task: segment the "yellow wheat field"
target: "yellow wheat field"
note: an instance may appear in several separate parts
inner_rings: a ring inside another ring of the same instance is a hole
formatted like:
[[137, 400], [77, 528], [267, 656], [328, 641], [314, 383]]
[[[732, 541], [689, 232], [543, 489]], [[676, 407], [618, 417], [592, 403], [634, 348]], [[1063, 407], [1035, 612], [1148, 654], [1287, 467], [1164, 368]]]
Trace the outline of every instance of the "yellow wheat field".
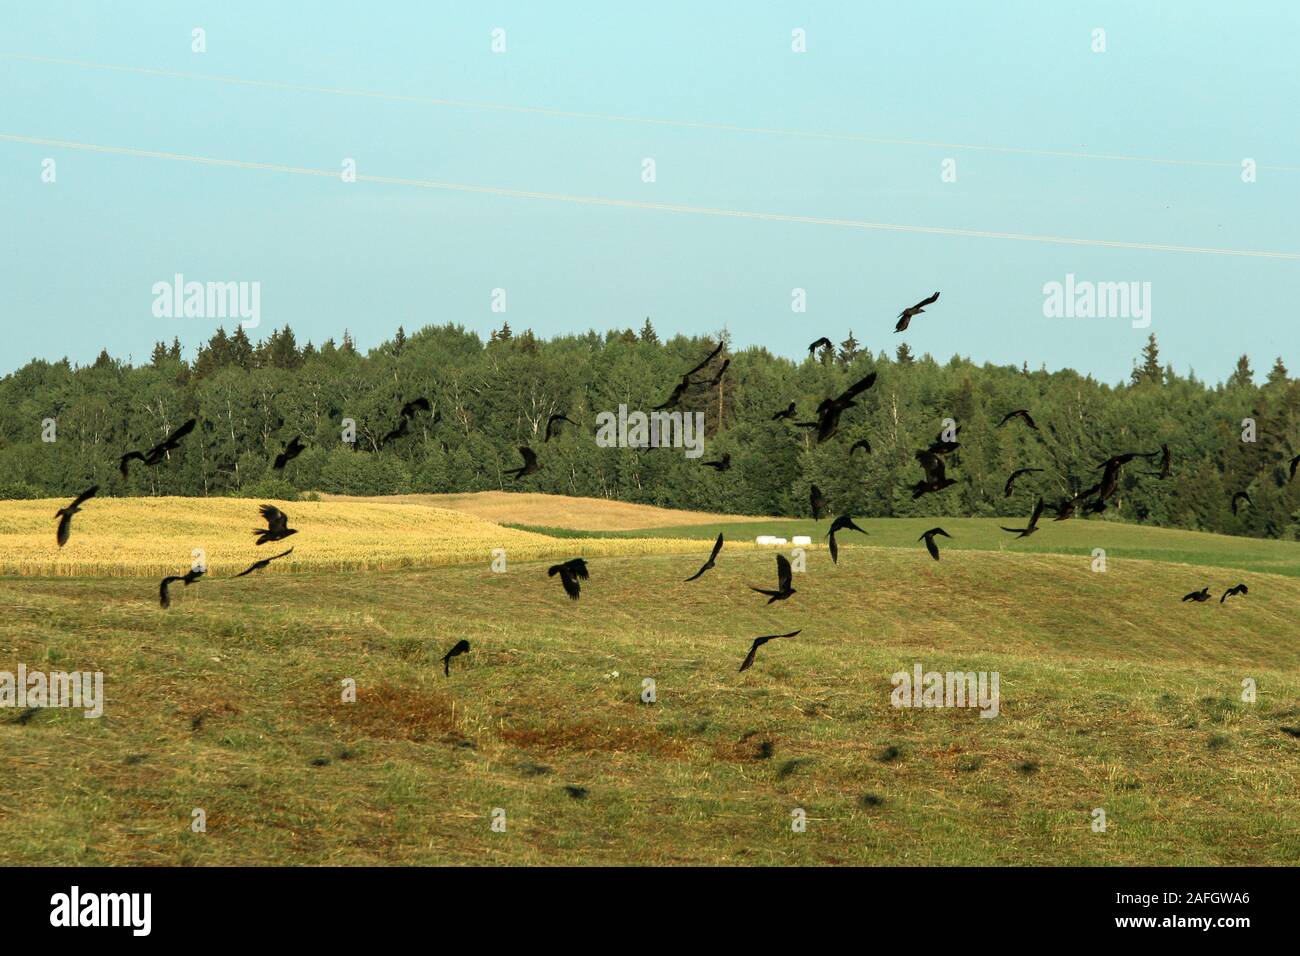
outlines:
[[263, 501], [250, 499], [161, 497], [153, 498], [94, 498], [85, 503], [73, 521], [71, 537], [64, 549], [56, 547], [54, 514], [66, 500], [0, 501], [0, 574], [55, 576], [156, 576], [183, 572], [192, 565], [195, 549], [202, 549], [208, 569], [217, 576], [236, 573], [253, 562], [293, 547], [293, 554], [272, 564], [263, 574], [325, 569], [355, 570], [438, 566], [491, 561], [493, 549], [505, 548], [507, 561], [705, 551], [708, 545], [676, 539], [562, 539], [504, 527], [468, 514], [415, 504], [398, 507], [372, 501], [269, 501], [286, 513], [297, 533], [284, 541], [255, 546], [252, 530], [262, 524], [258, 510]]

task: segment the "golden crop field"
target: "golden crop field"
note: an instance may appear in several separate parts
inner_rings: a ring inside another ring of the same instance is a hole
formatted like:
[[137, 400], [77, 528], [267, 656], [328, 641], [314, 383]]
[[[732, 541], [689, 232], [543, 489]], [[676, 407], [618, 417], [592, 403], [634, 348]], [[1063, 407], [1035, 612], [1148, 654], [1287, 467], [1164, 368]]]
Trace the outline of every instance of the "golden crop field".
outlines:
[[[238, 572], [253, 562], [293, 547], [293, 554], [273, 564], [262, 573], [338, 569], [352, 570], [439, 566], [491, 561], [493, 549], [505, 548], [507, 561], [573, 557], [576, 542], [504, 527], [462, 512], [414, 504], [396, 506], [373, 500], [272, 502], [289, 516], [289, 526], [300, 532], [284, 541], [255, 546], [252, 530], [263, 524], [257, 508], [264, 502], [252, 499], [160, 497], [154, 498], [93, 498], [74, 517], [70, 542], [60, 550], [55, 542], [56, 512], [66, 500], [0, 501], [0, 574], [55, 576], [157, 576], [182, 572], [191, 565], [194, 549], [203, 549], [209, 569], [219, 575]], [[590, 556], [699, 552], [700, 543], [679, 539], [589, 538], [581, 541], [581, 553]]]

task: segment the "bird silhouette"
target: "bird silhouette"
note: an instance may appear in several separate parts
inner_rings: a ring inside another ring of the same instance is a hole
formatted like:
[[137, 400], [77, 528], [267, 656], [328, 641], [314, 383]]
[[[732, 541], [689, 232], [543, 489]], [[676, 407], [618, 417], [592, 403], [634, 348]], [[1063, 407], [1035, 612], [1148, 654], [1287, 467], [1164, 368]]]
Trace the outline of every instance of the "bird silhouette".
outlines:
[[380, 442], [381, 447], [385, 446], [392, 441], [403, 437], [407, 435], [409, 428], [410, 419], [407, 417], [401, 417], [398, 422], [397, 426], [384, 435]]
[[792, 586], [792, 570], [788, 559], [783, 555], [777, 554], [776, 558], [778, 581], [778, 589], [772, 590], [751, 587], [752, 590], [769, 597], [768, 604], [781, 600], [786, 600], [797, 591]]
[[849, 449], [849, 455], [851, 458], [853, 454], [858, 448], [863, 448], [869, 455], [872, 451], [870, 443], [868, 439], [864, 438], [855, 442]]
[[716, 471], [721, 472], [729, 470], [731, 466], [731, 457], [729, 453], [724, 453], [718, 461], [706, 462], [701, 463], [705, 466], [713, 468]]
[[1193, 601], [1200, 603], [1210, 600], [1211, 596], [1207, 586], [1201, 590], [1196, 592], [1192, 592], [1186, 595], [1182, 598], [1182, 602]]
[[1044, 508], [1044, 500], [1040, 497], [1030, 518], [1028, 524], [1025, 528], [1008, 528], [1004, 526], [1000, 526], [1005, 531], [1017, 533], [1017, 537], [1026, 537], [1033, 534], [1037, 529], [1037, 523], [1041, 515]]
[[1244, 501], [1253, 506], [1253, 502], [1247, 492], [1243, 491], [1238, 491], [1232, 496], [1231, 505], [1231, 510], [1234, 515], [1238, 514], [1239, 501]]
[[1228, 596], [1234, 596], [1239, 594], [1244, 595], [1250, 593], [1247, 585], [1243, 583], [1239, 583], [1238, 585], [1228, 588], [1224, 593], [1220, 600], [1221, 605], [1225, 601]]
[[297, 533], [297, 529], [290, 529], [287, 525], [288, 520], [287, 515], [274, 506], [264, 503], [258, 510], [267, 524], [267, 529], [253, 529], [253, 534], [257, 536], [256, 545], [261, 545], [268, 542], [281, 540]]
[[580, 593], [579, 580], [588, 580], [589, 574], [585, 560], [581, 558], [575, 558], [561, 564], [553, 565], [548, 570], [548, 576], [559, 574], [564, 590], [572, 600], [578, 601]]
[[238, 574], [234, 575], [235, 578], [243, 577], [265, 568], [272, 562], [293, 553], [293, 547], [279, 554], [262, 559], [255, 562], [246, 569]]
[[404, 403], [399, 413], [402, 418], [412, 418], [418, 410], [428, 412], [431, 408], [431, 402], [425, 397], [418, 397], [410, 401]]
[[1038, 427], [1026, 409], [1018, 409], [1006, 414], [996, 427], [1001, 427], [1014, 418], [1021, 418], [1032, 430], [1038, 430]]
[[850, 515], [845, 514], [838, 517], [833, 521], [827, 534], [829, 541], [829, 549], [833, 563], [837, 563], [838, 547], [835, 535], [837, 531], [848, 529], [868, 534], [865, 530], [856, 525]]
[[171, 601], [169, 590], [170, 584], [177, 581], [183, 582], [186, 587], [204, 575], [206, 571], [193, 569], [180, 576], [167, 576], [160, 581], [159, 592], [160, 606], [165, 609], [170, 607]]
[[566, 422], [576, 427], [576, 423], [567, 418], [565, 414], [559, 413], [549, 416], [546, 424], [544, 442], [549, 442], [550, 439], [559, 432], [558, 425], [559, 422]]
[[59, 547], [63, 547], [69, 539], [73, 514], [80, 512], [80, 506], [87, 500], [96, 495], [99, 485], [95, 485], [81, 493], [68, 505], [56, 511], [55, 517], [60, 519], [56, 531], [56, 540]]
[[754, 639], [747, 654], [739, 668], [740, 673], [750, 668], [754, 662], [757, 649], [772, 640], [792, 637], [798, 635], [802, 629], [784, 634], [762, 636]]
[[684, 583], [696, 580], [709, 570], [715, 567], [715, 561], [723, 546], [724, 540], [723, 534], [721, 532], [716, 540], [711, 553], [709, 557], [702, 567], [692, 576], [686, 579]]
[[128, 477], [128, 463], [132, 460], [139, 460], [146, 466], [151, 467], [158, 464], [166, 458], [168, 452], [175, 450], [179, 447], [180, 440], [189, 434], [194, 429], [197, 419], [191, 418], [165, 437], [162, 442], [154, 446], [146, 452], [130, 451], [119, 458], [119, 471], [124, 479]]
[[300, 436], [294, 436], [284, 448], [276, 457], [273, 464], [273, 469], [278, 470], [282, 470], [288, 462], [296, 458], [306, 447], [300, 443]]
[[810, 356], [819, 348], [831, 348], [833, 344], [829, 338], [824, 336], [811, 343], [808, 347], [808, 352]]
[[895, 328], [895, 333], [902, 332], [907, 329], [912, 318], [924, 312], [925, 308], [938, 300], [940, 293], [936, 291], [929, 297], [901, 311], [898, 316], [898, 321]]
[[1160, 463], [1158, 472], [1147, 472], [1148, 475], [1154, 476], [1161, 480], [1169, 478], [1171, 474], [1171, 453], [1168, 444], [1162, 443], [1160, 452], [1156, 453], [1152, 453], [1149, 457], [1153, 457], [1160, 456]]
[[1004, 489], [1004, 497], [1010, 497], [1013, 491], [1013, 485], [1016, 479], [1022, 475], [1044, 471], [1040, 468], [1022, 468], [1014, 471], [1007, 480]]
[[1289, 480], [1293, 480], [1296, 476], [1297, 470], [1300, 466], [1300, 455], [1297, 455], [1291, 459], [1289, 463]]
[[465, 639], [461, 639], [441, 658], [445, 677], [449, 677], [449, 665], [451, 658], [467, 653], [472, 649], [469, 641]]
[[692, 382], [689, 374], [686, 374], [674, 388], [668, 399], [663, 403], [652, 409], [658, 411], [674, 407], [677, 405], [690, 387]]
[[935, 561], [940, 560], [940, 553], [937, 544], [934, 539], [936, 535], [941, 535], [948, 538], [952, 537], [941, 528], [934, 528], [925, 532], [917, 541], [924, 540], [928, 552]]
[[944, 432], [947, 430], [942, 428], [927, 450], [933, 454], [940, 455], [945, 455], [953, 452], [960, 448], [960, 442], [956, 440], [956, 436], [960, 434], [961, 426], [957, 426], [953, 431], [953, 440], [944, 439]]
[[717, 373], [714, 377], [704, 382], [700, 383], [703, 387], [709, 388], [719, 386], [730, 364], [730, 358], [724, 360]]
[[696, 366], [687, 372], [683, 379], [688, 379], [692, 375], [706, 367], [723, 349], [725, 341], [720, 341], [717, 347], [701, 362]]
[[836, 433], [842, 413], [849, 408], [856, 405], [854, 398], [874, 385], [877, 375], [874, 371], [851, 386], [844, 392], [837, 396], [823, 400], [817, 408], [817, 442], [821, 443]]
[[535, 452], [528, 446], [519, 446], [518, 450], [525, 464], [520, 468], [504, 470], [503, 474], [512, 476], [517, 482], [521, 477], [533, 474], [540, 470]]
[[814, 520], [820, 520], [827, 505], [827, 499], [819, 488], [815, 484], [810, 486], [810, 502], [811, 512]]
[[774, 421], [790, 419], [794, 418], [796, 414], [796, 402], [792, 401], [787, 408], [772, 415], [771, 420]]
[[913, 500], [917, 499], [928, 493], [937, 493], [956, 483], [955, 479], [946, 478], [946, 469], [942, 458], [934, 452], [927, 450], [922, 450], [917, 452], [915, 456], [925, 472], [925, 478], [913, 486]]

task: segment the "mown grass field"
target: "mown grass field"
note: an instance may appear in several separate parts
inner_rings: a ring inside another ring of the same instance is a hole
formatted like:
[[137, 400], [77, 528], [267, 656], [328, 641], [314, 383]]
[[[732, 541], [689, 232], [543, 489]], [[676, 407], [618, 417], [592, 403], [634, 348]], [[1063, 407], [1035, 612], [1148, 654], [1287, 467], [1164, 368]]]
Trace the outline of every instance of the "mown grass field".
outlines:
[[[106, 864], [1254, 864], [1293, 865], [1300, 856], [1300, 742], [1281, 728], [1300, 728], [1300, 582], [1291, 572], [1240, 570], [1240, 541], [1218, 538], [1179, 545], [1199, 566], [1115, 555], [1100, 575], [1085, 555], [951, 547], [936, 564], [913, 541], [895, 548], [885, 522], [867, 521], [869, 546], [847, 541], [838, 567], [815, 548], [790, 600], [770, 607], [748, 585], [772, 586], [775, 562], [767, 550], [728, 548], [701, 581], [683, 583], [707, 555], [708, 541], [678, 539], [678, 552], [594, 555], [595, 538], [547, 543], [562, 557], [587, 553], [592, 571], [579, 602], [568, 601], [540, 559], [510, 555], [505, 574], [490, 572], [483, 542], [467, 533], [462, 564], [343, 572], [306, 567], [230, 581], [215, 573], [178, 593], [171, 611], [159, 610], [152, 582], [115, 575], [0, 577], [0, 668], [103, 670], [108, 701], [102, 719], [47, 708], [23, 723], [0, 709], [0, 745], [8, 760], [0, 784], [0, 862]], [[1000, 672], [1000, 717], [982, 720], [973, 710], [892, 708], [890, 675], [921, 661], [925, 669]], [[1198, 606], [1178, 600], [1204, 583], [1218, 589], [1242, 579], [1249, 596]], [[753, 670], [736, 672], [753, 636], [798, 629], [800, 636], [762, 647]], [[474, 645], [445, 679], [437, 659], [462, 636]], [[190, 832], [192, 808], [207, 811], [207, 833]], [[341, 702], [341, 680], [356, 679], [357, 703]], [[1106, 810], [1108, 832], [1092, 832], [1093, 809]], [[1244, 678], [1258, 684], [1256, 703], [1240, 700]], [[640, 701], [644, 678], [656, 681], [656, 703]], [[493, 808], [506, 811], [506, 833], [490, 829]], [[791, 811], [804, 809], [807, 831], [791, 832]], [[1063, 522], [1030, 540], [1067, 533]], [[1105, 524], [1108, 534], [1150, 531]]]

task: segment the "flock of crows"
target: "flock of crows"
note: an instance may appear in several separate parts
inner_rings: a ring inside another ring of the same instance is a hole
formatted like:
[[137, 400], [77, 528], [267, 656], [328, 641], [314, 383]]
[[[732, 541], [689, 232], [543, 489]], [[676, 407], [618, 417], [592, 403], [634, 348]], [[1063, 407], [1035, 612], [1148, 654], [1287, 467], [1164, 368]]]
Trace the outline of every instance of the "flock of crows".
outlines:
[[[1171, 476], [1172, 452], [1166, 443], [1156, 452], [1127, 452], [1110, 457], [1096, 466], [1101, 477], [1090, 487], [1067, 496], [1054, 506], [1055, 522], [1070, 519], [1080, 510], [1086, 515], [1103, 513], [1118, 493], [1121, 469], [1136, 459], [1159, 459], [1158, 470], [1143, 473], [1163, 481]], [[822, 399], [811, 420], [799, 421], [796, 401], [770, 416], [772, 421], [788, 421], [815, 434], [816, 444], [826, 442], [838, 434], [842, 415], [857, 404], [856, 398], [874, 386], [877, 373], [872, 372], [838, 395]], [[957, 482], [946, 474], [945, 459], [961, 447], [960, 426], [943, 430], [929, 446], [914, 453], [925, 477], [913, 485], [913, 499], [941, 492]], [[695, 380], [722, 352], [722, 343], [677, 381], [668, 398], [653, 410], [662, 411], [677, 407], [692, 387], [717, 388], [727, 371], [731, 360], [726, 358], [711, 376]], [[119, 458], [119, 469], [124, 479], [133, 460], [151, 468], [164, 462], [196, 425], [192, 417], [147, 451], [131, 450]], [[259, 510], [267, 527], [254, 529], [257, 545], [280, 541], [298, 532], [288, 526], [288, 516], [273, 505], [262, 505]], [[548, 567], [548, 577], [559, 576], [565, 593], [576, 601], [589, 574], [585, 559], [577, 558]], [[791, 562], [783, 555], [777, 555], [777, 588], [750, 588], [768, 598], [768, 604], [794, 596]], [[72, 503], [58, 510], [57, 543], [62, 548], [69, 539], [72, 518], [98, 490], [97, 484], [77, 496]], [[429, 412], [432, 404], [423, 397], [404, 403], [399, 413], [399, 423], [384, 436], [380, 445], [404, 435], [417, 412]], [[847, 513], [834, 518], [826, 534], [832, 563], [838, 563], [837, 532], [854, 531], [867, 534]], [[170, 607], [169, 585], [179, 582], [188, 587], [207, 572], [193, 568], [184, 574], [165, 577], [159, 584], [159, 601], [162, 608]], [[518, 447], [524, 465], [504, 472], [517, 480], [542, 469], [536, 453], [528, 446]], [[895, 332], [906, 331], [910, 321], [939, 299], [938, 291], [898, 314]], [[1022, 539], [1035, 533], [1046, 505], [1040, 496], [1024, 528], [1002, 528]], [[274, 459], [273, 468], [280, 471], [306, 448], [295, 435]], [[743, 672], [753, 664], [758, 648], [769, 641], [798, 635], [799, 631], [755, 638], [739, 669]], [[936, 537], [953, 537], [939, 526], [919, 537], [935, 562], [941, 559]], [[1036, 433], [1039, 429], [1028, 409], [1014, 409], [1001, 418], [999, 429], [1017, 419]], [[686, 581], [695, 581], [714, 567], [725, 540], [720, 533], [705, 564]], [[827, 498], [815, 484], [810, 489], [811, 515], [820, 521], [827, 506]], [[545, 428], [545, 443], [557, 434], [561, 422], [578, 425], [562, 413], [549, 415]], [[259, 561], [233, 577], [245, 577], [292, 553], [293, 548]], [[470, 642], [461, 639], [442, 659], [445, 674], [449, 676], [450, 659], [470, 651]], [[1006, 498], [1012, 496], [1016, 479], [1042, 468], [1016, 468], [1003, 486]], [[1253, 504], [1247, 491], [1237, 491], [1230, 500], [1233, 515], [1242, 503]], [[730, 469], [730, 454], [723, 454], [717, 461], [701, 463], [719, 472]], [[1182, 600], [1203, 603], [1211, 599], [1208, 587], [1185, 596]], [[851, 458], [860, 448], [870, 455], [871, 443], [865, 438], [854, 442], [847, 451]], [[834, 345], [824, 336], [809, 345], [809, 354]], [[1220, 599], [1249, 592], [1245, 583], [1229, 588]], [[1294, 480], [1300, 463], [1300, 454], [1289, 462], [1290, 478]]]

